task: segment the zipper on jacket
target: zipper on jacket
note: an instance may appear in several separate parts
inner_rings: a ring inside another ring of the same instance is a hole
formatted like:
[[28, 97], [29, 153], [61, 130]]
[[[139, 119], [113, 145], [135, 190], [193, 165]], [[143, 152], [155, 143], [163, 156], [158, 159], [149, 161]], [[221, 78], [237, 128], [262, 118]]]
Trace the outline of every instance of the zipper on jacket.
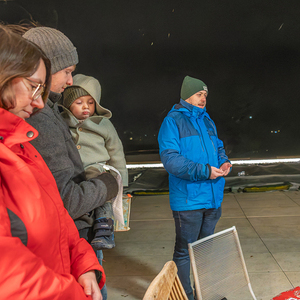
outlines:
[[202, 149], [203, 153], [204, 151], [203, 142], [201, 136], [199, 136], [200, 142]]
[[[193, 122], [191, 122], [192, 124], [194, 128], [195, 128], [199, 135], [200, 142], [202, 149], [203, 153], [204, 152], [204, 148], [205, 146], [202, 140], [202, 136], [203, 136], [200, 126], [197, 121], [197, 119], [194, 120], [196, 121], [192, 121], [192, 119], [190, 120]], [[207, 154], [206, 148], [205, 150], [206, 154]], [[200, 129], [198, 131], [197, 127]], [[197, 123], [195, 124], [193, 124], [193, 123]], [[194, 125], [198, 125], [196, 126]]]
[[211, 180], [211, 185], [213, 200], [213, 207], [216, 208], [216, 203], [214, 195], [214, 191], [212, 182]]
[[[204, 143], [202, 142], [203, 136], [202, 130], [200, 125], [199, 124], [199, 129], [201, 136], [200, 137], [201, 145], [203, 145], [202, 148], [204, 152], [203, 146], [204, 146], [208, 161], [209, 161], [209, 157], [207, 149]], [[202, 140], [201, 138], [202, 136]]]
[[[212, 193], [213, 199], [213, 204], [215, 208], [216, 205], [215, 204], [216, 200], [215, 202], [214, 191], [212, 181], [213, 180], [209, 179], [210, 181]], [[204, 143], [204, 145], [206, 151], [207, 157], [209, 160], [209, 157], [207, 149]], [[199, 128], [201, 135], [202, 136], [203, 136], [201, 127], [199, 124]], [[211, 140], [212, 142], [212, 140], [209, 134], [207, 133], [209, 136]], [[214, 146], [215, 152], [216, 150]]]
[[215, 151], [216, 153], [216, 149], [212, 139], [210, 135], [208, 134], [213, 145]]

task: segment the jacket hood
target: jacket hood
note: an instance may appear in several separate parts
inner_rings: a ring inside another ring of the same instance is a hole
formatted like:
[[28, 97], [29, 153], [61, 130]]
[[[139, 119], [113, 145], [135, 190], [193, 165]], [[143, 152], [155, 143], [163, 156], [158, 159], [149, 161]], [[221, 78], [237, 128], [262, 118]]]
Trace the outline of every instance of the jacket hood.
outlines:
[[[111, 118], [112, 114], [111, 111], [105, 108], [100, 105], [101, 93], [101, 86], [98, 80], [93, 77], [84, 75], [82, 74], [78, 74], [73, 77], [73, 85], [66, 88], [66, 93], [67, 93], [73, 89], [80, 88], [84, 89], [95, 101], [96, 105], [96, 111], [98, 115], [103, 116], [109, 118]], [[73, 101], [75, 100], [77, 99], [73, 99]]]

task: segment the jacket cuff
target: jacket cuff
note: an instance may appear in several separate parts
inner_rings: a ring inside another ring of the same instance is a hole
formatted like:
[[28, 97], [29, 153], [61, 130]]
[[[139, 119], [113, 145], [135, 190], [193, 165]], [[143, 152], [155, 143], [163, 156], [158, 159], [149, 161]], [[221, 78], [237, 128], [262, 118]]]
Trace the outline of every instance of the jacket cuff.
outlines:
[[102, 272], [99, 270], [95, 270], [96, 279], [98, 284], [101, 282], [102, 276]]
[[228, 159], [223, 159], [220, 164], [220, 167], [225, 163], [227, 162], [231, 164], [231, 161]]
[[210, 179], [211, 173], [211, 166], [208, 164], [206, 164], [207, 168], [208, 168], [209, 174], [207, 179]]

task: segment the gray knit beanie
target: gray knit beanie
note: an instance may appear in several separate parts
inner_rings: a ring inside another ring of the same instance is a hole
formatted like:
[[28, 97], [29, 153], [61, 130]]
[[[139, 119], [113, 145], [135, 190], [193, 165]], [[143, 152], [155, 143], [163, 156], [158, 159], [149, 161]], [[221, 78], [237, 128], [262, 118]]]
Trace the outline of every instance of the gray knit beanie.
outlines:
[[71, 41], [61, 32], [53, 28], [47, 27], [35, 27], [27, 31], [23, 36], [25, 38], [38, 45], [45, 53], [51, 62], [51, 73], [53, 74], [66, 68], [75, 65], [79, 62], [77, 51]]
[[186, 76], [183, 81], [181, 89], [181, 99], [185, 100], [187, 99], [196, 93], [203, 90], [207, 92], [208, 94], [208, 89], [205, 83], [202, 81], [198, 79], [188, 76]]

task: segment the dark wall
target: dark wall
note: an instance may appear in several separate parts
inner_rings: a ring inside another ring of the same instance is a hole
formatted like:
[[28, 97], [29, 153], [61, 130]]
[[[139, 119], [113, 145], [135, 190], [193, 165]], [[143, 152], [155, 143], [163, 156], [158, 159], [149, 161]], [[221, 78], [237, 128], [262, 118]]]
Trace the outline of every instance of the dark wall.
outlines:
[[94, 76], [99, 79], [103, 90], [101, 104], [113, 111], [112, 121], [116, 127], [126, 151], [157, 149], [157, 135], [161, 122], [173, 105], [179, 101], [180, 86], [185, 74], [202, 80], [208, 85], [209, 91], [207, 110], [217, 125], [219, 136], [224, 142], [229, 157], [267, 157], [300, 155], [299, 119], [300, 102], [299, 89], [300, 63], [300, 4], [298, 0], [293, 1], [259, 0], [252, 1], [244, 0], [214, 0], [182, 1], [162, 0], [158, 1], [140, 0], [72, 0], [0, 1], [0, 19], [10, 22], [15, 22], [29, 15], [43, 25], [55, 27], [65, 33], [77, 47], [80, 60], [76, 72]]

